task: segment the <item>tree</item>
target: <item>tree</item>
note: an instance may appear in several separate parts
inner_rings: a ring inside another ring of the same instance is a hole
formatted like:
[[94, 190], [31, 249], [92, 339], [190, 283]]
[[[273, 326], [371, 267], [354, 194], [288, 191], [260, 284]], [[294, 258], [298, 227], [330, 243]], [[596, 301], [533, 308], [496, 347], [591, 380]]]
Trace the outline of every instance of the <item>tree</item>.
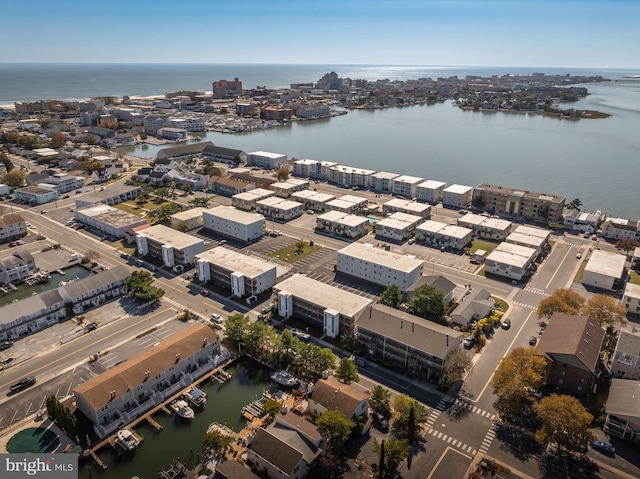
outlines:
[[590, 428], [593, 417], [581, 404], [575, 397], [565, 395], [552, 394], [543, 398], [534, 407], [542, 426], [536, 431], [535, 438], [542, 446], [555, 445], [560, 450], [575, 452], [581, 452], [594, 438]]
[[472, 203], [473, 208], [482, 209], [485, 207], [485, 202], [482, 196], [477, 196], [473, 198]]
[[387, 389], [380, 385], [376, 385], [371, 389], [371, 394], [369, 400], [369, 405], [374, 412], [380, 414], [386, 418], [389, 418], [391, 414], [391, 408], [390, 404], [391, 392]]
[[624, 326], [627, 322], [626, 316], [627, 311], [623, 304], [618, 300], [613, 297], [603, 294], [596, 294], [587, 301], [581, 312], [594, 320], [603, 327], [619, 324]]
[[189, 194], [191, 190], [191, 186], [187, 183], [183, 184], [182, 184], [180, 188], [184, 193], [186, 195], [188, 195]]
[[126, 283], [128, 290], [139, 303], [144, 303], [159, 299], [164, 295], [165, 291], [152, 285], [154, 279], [148, 271], [135, 271], [127, 278]]
[[21, 187], [25, 184], [26, 176], [26, 172], [19, 170], [13, 170], [15, 171], [10, 171], [3, 175], [2, 179], [2, 183], [12, 188], [17, 188]]
[[415, 289], [415, 291], [409, 303], [409, 309], [413, 314], [438, 322], [445, 322], [445, 314], [447, 306], [443, 293], [429, 285], [422, 285]]
[[498, 397], [494, 405], [497, 411], [506, 417], [514, 416], [533, 404], [535, 400], [533, 393], [540, 388], [547, 364], [543, 356], [538, 355], [534, 348], [519, 347], [512, 350], [508, 356], [504, 357], [496, 369], [492, 380], [493, 392]]
[[85, 167], [85, 171], [90, 174], [91, 174], [95, 171], [99, 171], [103, 169], [104, 169], [104, 165], [99, 161], [90, 161]]
[[249, 322], [248, 318], [240, 313], [235, 313], [237, 314], [230, 315], [225, 323], [225, 339], [233, 342], [240, 345], [243, 341]]
[[396, 474], [399, 464], [408, 457], [410, 448], [409, 442], [406, 440], [402, 440], [392, 437], [384, 441], [384, 449], [381, 444], [374, 440], [374, 453], [378, 455], [384, 455], [384, 469], [382, 476], [379, 470], [378, 474], [378, 478], [392, 477]]
[[425, 406], [420, 403], [415, 399], [405, 394], [400, 394], [393, 399], [393, 408], [396, 418], [396, 427], [400, 433], [408, 434], [408, 426], [412, 408], [413, 410], [413, 427], [417, 430], [420, 426], [426, 422], [428, 416]]
[[209, 198], [201, 197], [197, 197], [192, 199], [187, 202], [190, 206], [195, 207], [207, 207], [210, 201], [210, 199]]
[[568, 288], [563, 288], [555, 291], [547, 298], [543, 299], [539, 304], [537, 310], [537, 314], [542, 317], [549, 318], [556, 312], [564, 313], [570, 315], [574, 315], [579, 314], [586, 300], [578, 293]]
[[402, 293], [398, 286], [394, 284], [392, 284], [385, 289], [381, 294], [378, 302], [382, 304], [393, 308], [397, 308], [401, 305], [402, 301]]
[[14, 166], [13, 164], [7, 155], [1, 152], [0, 153], [0, 163], [1, 163], [5, 166], [6, 172], [10, 172], [13, 170]]
[[273, 416], [277, 415], [281, 410], [282, 408], [281, 404], [277, 401], [270, 399], [263, 404], [264, 411], [265, 410], [269, 415]]
[[622, 250], [628, 255], [630, 251], [632, 251], [636, 249], [640, 244], [638, 241], [631, 239], [620, 239], [622, 240], [618, 240], [615, 244], [615, 248], [618, 249]]
[[353, 381], [358, 381], [359, 377], [356, 366], [348, 357], [343, 357], [340, 361], [337, 368], [334, 373], [335, 377], [341, 380], [346, 384], [348, 384]]
[[147, 216], [154, 219], [159, 222], [162, 222], [168, 220], [170, 216], [182, 210], [179, 204], [173, 203], [168, 203], [164, 204], [158, 208], [152, 210], [147, 213]]
[[305, 247], [306, 243], [302, 240], [300, 240], [295, 243], [296, 251], [303, 251]]
[[316, 425], [320, 431], [328, 437], [328, 443], [330, 448], [335, 452], [341, 451], [355, 425], [355, 423], [347, 418], [347, 417], [336, 409], [329, 409], [322, 414], [316, 421]]
[[65, 145], [68, 139], [65, 135], [61, 134], [54, 134], [51, 139], [50, 144], [50, 148], [55, 148], [53, 149], [61, 148]]
[[275, 172], [274, 176], [280, 181], [285, 181], [289, 179], [289, 169], [285, 167], [281, 167]]
[[578, 198], [574, 198], [571, 202], [564, 206], [571, 209], [578, 208], [583, 204], [581, 200]]
[[442, 381], [444, 387], [449, 388], [457, 383], [462, 381], [466, 372], [468, 371], [472, 364], [471, 359], [467, 353], [463, 350], [458, 348], [453, 350], [446, 355]]
[[379, 457], [378, 474], [378, 478], [382, 478], [385, 477], [385, 442], [386, 441], [382, 440], [379, 449]]
[[217, 455], [222, 456], [233, 442], [233, 438], [230, 436], [228, 436], [219, 431], [214, 429], [213, 431], [209, 432], [205, 435], [204, 442], [205, 446], [211, 448]]

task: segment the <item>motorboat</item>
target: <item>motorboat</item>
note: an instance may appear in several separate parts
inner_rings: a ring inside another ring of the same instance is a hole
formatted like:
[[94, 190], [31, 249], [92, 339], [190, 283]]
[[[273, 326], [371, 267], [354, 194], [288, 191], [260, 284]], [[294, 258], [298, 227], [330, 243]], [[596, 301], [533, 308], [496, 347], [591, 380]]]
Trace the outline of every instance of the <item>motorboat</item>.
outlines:
[[289, 387], [294, 387], [298, 385], [298, 380], [292, 375], [288, 372], [284, 370], [280, 370], [271, 374], [270, 377], [272, 380], [281, 385]]
[[192, 419], [196, 416], [193, 410], [188, 404], [185, 400], [180, 399], [174, 401], [170, 403], [170, 408], [175, 414], [184, 419]]
[[133, 433], [130, 429], [120, 429], [117, 434], [117, 443], [125, 452], [133, 451], [138, 448], [140, 442]]
[[192, 406], [197, 407], [205, 407], [207, 400], [207, 394], [203, 391], [196, 387], [192, 387], [185, 393], [184, 397], [187, 402]]

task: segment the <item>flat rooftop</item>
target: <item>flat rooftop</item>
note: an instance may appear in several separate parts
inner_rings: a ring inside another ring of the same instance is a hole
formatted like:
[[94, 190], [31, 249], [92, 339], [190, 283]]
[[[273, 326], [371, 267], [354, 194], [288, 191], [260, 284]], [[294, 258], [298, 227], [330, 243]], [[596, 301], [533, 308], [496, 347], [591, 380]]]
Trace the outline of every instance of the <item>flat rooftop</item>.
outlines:
[[338, 200], [347, 202], [355, 204], [368, 203], [368, 199], [366, 198], [353, 195], [345, 195], [338, 198]]
[[266, 158], [277, 159], [282, 157], [286, 157], [286, 155], [277, 153], [261, 151], [256, 151], [248, 153], [248, 155], [265, 157]]
[[390, 179], [388, 180], [394, 179], [399, 177], [400, 175], [396, 173], [384, 172], [377, 172], [371, 176], [374, 178], [385, 179]]
[[91, 218], [97, 221], [119, 228], [134, 225], [147, 224], [146, 220], [130, 213], [104, 204], [97, 204], [88, 207], [76, 209], [76, 217], [79, 215], [83, 215]]
[[338, 251], [338, 255], [344, 255], [365, 261], [377, 264], [390, 269], [406, 272], [410, 272], [422, 267], [423, 261], [414, 257], [375, 247], [373, 245], [357, 243], [353, 243]]
[[319, 306], [323, 308], [337, 310], [343, 315], [350, 317], [356, 317], [363, 309], [372, 304], [372, 300], [327, 284], [314, 280], [302, 275], [296, 274], [274, 286], [274, 289], [288, 292], [305, 301]]
[[179, 221], [187, 221], [194, 218], [202, 216], [203, 212], [208, 209], [201, 207], [196, 207], [191, 209], [173, 214], [173, 215], [170, 217]]
[[402, 175], [395, 178], [393, 182], [412, 184], [418, 184], [424, 181], [424, 178], [406, 175]]
[[597, 250], [593, 251], [589, 260], [585, 268], [585, 272], [589, 272], [615, 278], [621, 278], [624, 272], [626, 261], [626, 257], [623, 255]]
[[451, 225], [431, 220], [427, 220], [416, 227], [416, 231], [420, 230], [429, 233], [438, 234], [454, 238], [461, 239], [472, 233], [471, 229], [455, 225]]
[[245, 255], [239, 252], [219, 246], [212, 249], [196, 255], [197, 260], [204, 261], [211, 263], [233, 272], [238, 272], [249, 278], [254, 278], [261, 275], [270, 270], [277, 270], [276, 264], [266, 261], [256, 257]]
[[534, 227], [523, 225], [519, 225], [514, 229], [514, 233], [521, 233], [546, 239], [550, 236], [551, 232], [550, 230], [541, 228]]
[[487, 257], [485, 261], [493, 261], [497, 263], [504, 264], [514, 267], [525, 268], [530, 259], [522, 255], [516, 254], [512, 252], [495, 249]]
[[294, 201], [273, 196], [256, 201], [256, 206], [262, 206], [279, 209], [283, 211], [293, 210], [303, 206], [301, 203]]
[[163, 245], [171, 246], [176, 249], [183, 249], [198, 244], [204, 244], [203, 240], [186, 233], [181, 232], [163, 225], [155, 225], [137, 232], [136, 231], [136, 236], [145, 237]]
[[232, 198], [244, 200], [249, 201], [257, 200], [270, 197], [275, 195], [275, 192], [273, 191], [261, 188], [257, 188], [246, 192], [239, 193], [232, 196]]
[[421, 183], [418, 186], [418, 188], [431, 189], [437, 189], [444, 188], [447, 184], [444, 182], [433, 180], [428, 180]]
[[264, 217], [259, 214], [248, 213], [230, 206], [220, 206], [208, 209], [203, 212], [203, 215], [210, 215], [230, 221], [247, 225], [252, 224], [258, 221], [264, 221]]
[[465, 185], [453, 184], [443, 190], [443, 192], [451, 193], [456, 194], [464, 194], [474, 189], [472, 188], [474, 187], [467, 186]]
[[505, 242], [501, 242], [494, 250], [508, 253], [518, 255], [529, 259], [536, 255], [536, 249], [528, 247]]

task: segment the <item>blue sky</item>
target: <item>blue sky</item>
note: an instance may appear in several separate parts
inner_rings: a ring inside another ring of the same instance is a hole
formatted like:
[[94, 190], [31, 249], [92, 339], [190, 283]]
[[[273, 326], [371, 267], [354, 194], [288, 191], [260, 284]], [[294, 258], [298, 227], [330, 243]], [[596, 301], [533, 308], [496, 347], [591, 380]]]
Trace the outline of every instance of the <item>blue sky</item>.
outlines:
[[574, 0], [558, 1], [536, 0], [297, 0], [186, 0], [182, 1], [110, 0], [21, 0], [5, 2], [0, 25], [4, 39], [0, 54], [0, 62], [258, 63], [287, 63], [518, 66], [640, 68], [640, 0]]

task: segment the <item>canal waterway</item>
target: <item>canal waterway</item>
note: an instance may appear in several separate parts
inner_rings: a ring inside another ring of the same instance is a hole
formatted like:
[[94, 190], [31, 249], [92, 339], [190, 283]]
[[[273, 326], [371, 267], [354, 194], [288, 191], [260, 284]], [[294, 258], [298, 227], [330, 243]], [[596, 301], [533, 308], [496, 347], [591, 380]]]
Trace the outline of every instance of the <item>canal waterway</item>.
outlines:
[[128, 479], [136, 475], [143, 479], [156, 478], [162, 469], [168, 470], [172, 463], [179, 460], [192, 468], [201, 461], [198, 455], [204, 451], [203, 442], [208, 426], [213, 422], [218, 422], [238, 432], [246, 425], [246, 420], [241, 417], [241, 408], [252, 401], [260, 398], [265, 390], [275, 392], [279, 387], [269, 379], [269, 370], [248, 359], [241, 359], [226, 369], [232, 374], [232, 379], [221, 385], [215, 381], [206, 381], [200, 388], [208, 394], [208, 402], [204, 408], [195, 410], [196, 414], [195, 419], [188, 423], [173, 415], [161, 413], [153, 418], [164, 427], [160, 432], [145, 422], [136, 428], [136, 433], [145, 438], [136, 453], [120, 456], [109, 445], [97, 454], [108, 467], [103, 470], [90, 459], [80, 465], [78, 479], [98, 478], [103, 479]]
[[51, 279], [44, 283], [35, 284], [30, 286], [24, 283], [17, 286], [17, 289], [6, 294], [0, 293], [0, 306], [10, 303], [16, 300], [20, 300], [35, 294], [57, 288], [62, 281], [70, 281], [76, 279], [83, 279], [93, 274], [82, 266], [77, 265], [64, 269], [64, 275], [54, 272], [51, 273]]
[[[586, 210], [600, 210], [607, 215], [640, 219], [638, 160], [640, 153], [640, 82], [621, 83], [587, 84], [591, 95], [576, 103], [563, 105], [567, 108], [593, 109], [612, 114], [606, 119], [570, 121], [523, 113], [498, 113], [464, 111], [454, 106], [451, 102], [376, 110], [349, 110], [348, 114], [324, 120], [293, 122], [277, 128], [242, 134], [206, 133], [202, 139], [220, 146], [239, 149], [247, 152], [263, 150], [285, 154], [292, 158], [306, 158], [331, 161], [350, 166], [409, 175], [472, 186], [487, 183], [564, 196], [569, 200], [580, 198]], [[141, 145], [123, 150], [128, 153], [145, 158], [154, 158], [159, 150], [174, 144], [159, 146]]]

